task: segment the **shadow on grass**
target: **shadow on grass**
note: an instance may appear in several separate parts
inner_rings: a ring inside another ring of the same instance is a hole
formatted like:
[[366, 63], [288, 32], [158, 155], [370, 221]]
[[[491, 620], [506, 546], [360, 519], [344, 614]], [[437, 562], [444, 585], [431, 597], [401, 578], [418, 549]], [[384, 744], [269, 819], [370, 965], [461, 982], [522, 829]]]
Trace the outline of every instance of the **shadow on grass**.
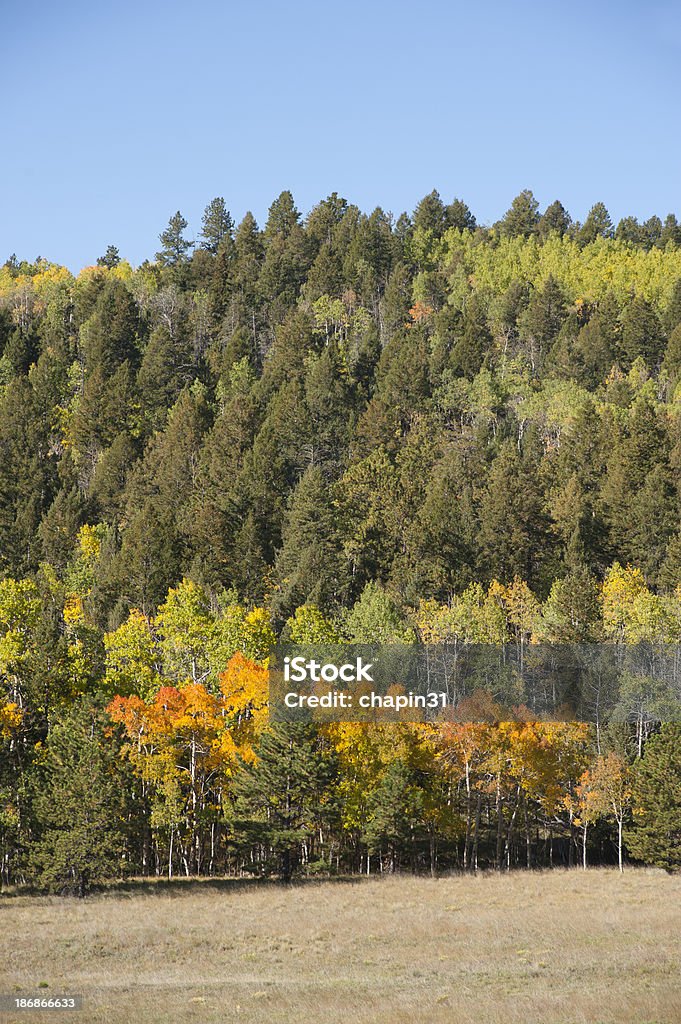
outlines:
[[213, 892], [217, 894], [225, 895], [241, 892], [247, 889], [265, 889], [280, 890], [315, 887], [329, 884], [340, 885], [357, 885], [366, 880], [364, 876], [334, 876], [296, 877], [288, 882], [275, 877], [179, 877], [171, 879], [163, 878], [135, 878], [116, 883], [105, 884], [92, 889], [92, 895], [137, 895], [141, 894], [190, 895]]
[[[140, 895], [151, 896], [155, 895], [176, 897], [191, 896], [203, 893], [212, 893], [216, 895], [228, 895], [255, 889], [277, 891], [319, 887], [323, 885], [356, 886], [368, 881], [367, 876], [356, 875], [326, 876], [321, 875], [312, 877], [299, 876], [287, 881], [274, 877], [214, 877], [206, 876], [178, 877], [171, 879], [159, 877], [138, 877], [92, 885], [85, 899], [96, 897], [132, 897]], [[27, 885], [5, 888], [0, 894], [0, 901], [18, 897], [32, 897], [60, 895]], [[64, 893], [65, 898], [75, 898], [73, 893]]]

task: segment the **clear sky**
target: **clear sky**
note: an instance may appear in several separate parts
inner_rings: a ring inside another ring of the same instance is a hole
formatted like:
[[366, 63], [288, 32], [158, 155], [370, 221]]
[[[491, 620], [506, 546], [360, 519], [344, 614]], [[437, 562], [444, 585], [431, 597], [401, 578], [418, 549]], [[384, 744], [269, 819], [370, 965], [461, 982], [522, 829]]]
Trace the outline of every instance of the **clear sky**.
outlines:
[[557, 197], [581, 220], [595, 200], [605, 201], [613, 218], [681, 212], [681, 135], [679, 128], [681, 69], [681, 9], [677, 3], [496, 0], [464, 3], [453, 0], [346, 0], [342, 3], [207, 0], [118, 0], [114, 3], [34, 0], [31, 4], [0, 0], [0, 81], [2, 101], [0, 156], [0, 262], [15, 251], [19, 258], [43, 256], [79, 270], [113, 243], [135, 264], [154, 254], [167, 219], [178, 207], [198, 234], [202, 209], [213, 196], [222, 195], [237, 221], [250, 208], [261, 224], [275, 195], [289, 187], [303, 212], [334, 190], [367, 211], [378, 205], [398, 215], [435, 187], [446, 201], [463, 197], [481, 222], [498, 220], [520, 189], [531, 187], [543, 207]]

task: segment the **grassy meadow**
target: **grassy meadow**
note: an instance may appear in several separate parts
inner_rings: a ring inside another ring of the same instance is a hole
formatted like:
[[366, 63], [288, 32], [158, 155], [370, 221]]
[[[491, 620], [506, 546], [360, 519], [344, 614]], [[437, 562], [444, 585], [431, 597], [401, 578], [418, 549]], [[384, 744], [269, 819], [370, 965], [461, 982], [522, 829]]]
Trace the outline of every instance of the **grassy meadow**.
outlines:
[[176, 1022], [260, 1024], [351, 1021], [355, 1024], [616, 1024], [674, 1024], [681, 1019], [681, 878], [653, 870], [594, 870], [441, 878], [392, 877], [299, 883], [290, 887], [236, 881], [135, 884], [83, 900], [13, 895], [0, 898], [0, 994], [83, 994], [83, 1011], [61, 1014], [26, 1011], [0, 1016], [6, 1021], [70, 1020], [90, 1024], [164, 1024]]

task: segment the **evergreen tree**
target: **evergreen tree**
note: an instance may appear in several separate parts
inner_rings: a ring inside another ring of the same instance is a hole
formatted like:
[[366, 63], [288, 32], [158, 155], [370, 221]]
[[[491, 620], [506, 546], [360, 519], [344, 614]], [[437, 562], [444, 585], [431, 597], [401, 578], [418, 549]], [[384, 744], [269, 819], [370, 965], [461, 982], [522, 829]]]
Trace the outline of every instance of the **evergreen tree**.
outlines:
[[233, 275], [233, 284], [235, 295], [234, 315], [236, 322], [234, 326], [240, 325], [246, 328], [253, 339], [254, 347], [257, 347], [257, 339], [259, 320], [260, 297], [257, 289], [257, 285], [264, 253], [262, 237], [252, 213], [248, 211], [239, 225], [235, 235], [235, 259]]
[[525, 189], [514, 200], [499, 225], [502, 234], [509, 236], [522, 236], [527, 237], [536, 232], [539, 222], [539, 205], [531, 190]]
[[356, 219], [356, 224], [349, 219], [355, 215], [350, 209], [346, 215], [352, 229], [352, 238], [347, 248], [343, 266], [344, 279], [356, 292], [362, 305], [374, 310], [378, 303], [391, 269], [396, 250], [393, 239], [390, 219], [381, 208], [376, 208], [369, 216], [361, 215]]
[[591, 208], [585, 221], [577, 233], [578, 242], [582, 245], [586, 245], [592, 243], [597, 237], [610, 238], [613, 236], [613, 228], [610, 216], [606, 208], [602, 202], [598, 202]]
[[676, 216], [673, 214], [667, 214], [657, 245], [662, 248], [668, 245], [675, 247], [681, 245], [681, 227], [678, 223]]
[[297, 209], [291, 192], [286, 190], [281, 192], [275, 201], [270, 206], [264, 232], [264, 240], [266, 244], [271, 243], [277, 236], [286, 240], [300, 223], [300, 215]]
[[63, 570], [72, 555], [77, 532], [84, 519], [85, 504], [81, 492], [75, 487], [60, 489], [40, 524], [39, 535], [42, 543], [44, 559], [59, 570]]
[[646, 744], [643, 757], [636, 762], [633, 769], [633, 825], [625, 834], [627, 848], [632, 856], [647, 863], [670, 870], [681, 866], [681, 723], [664, 723], [659, 734], [650, 738]]
[[120, 257], [118, 248], [113, 245], [108, 245], [105, 254], [97, 259], [97, 265], [111, 269], [113, 269], [120, 264]]
[[125, 608], [138, 608], [145, 614], [153, 614], [171, 586], [183, 576], [184, 545], [178, 527], [171, 512], [161, 507], [157, 498], [151, 496], [130, 518], [124, 531], [120, 550], [111, 569], [115, 588]]
[[303, 475], [291, 497], [282, 532], [282, 547], [277, 556], [275, 569], [280, 591], [274, 599], [275, 609], [280, 616], [287, 617], [298, 606], [308, 603], [331, 609], [342, 602], [348, 583], [338, 541], [336, 521], [337, 515], [328, 481], [319, 467], [310, 466]]
[[672, 388], [675, 388], [681, 379], [681, 321], [671, 333], [668, 342], [662, 365], [662, 368], [669, 378]]
[[643, 223], [641, 230], [643, 246], [646, 250], [658, 245], [662, 237], [664, 228], [660, 219], [658, 216], [654, 215]]
[[431, 232], [435, 237], [439, 237], [445, 229], [447, 221], [447, 213], [437, 190], [433, 190], [420, 201], [413, 214], [412, 220], [414, 229]]
[[474, 580], [475, 555], [477, 524], [470, 482], [466, 480], [465, 467], [456, 453], [452, 452], [434, 467], [425, 494], [425, 499], [414, 520], [409, 535], [409, 570], [415, 595], [432, 594], [442, 600], [449, 600], [455, 592], [462, 590]]
[[613, 547], [623, 561], [646, 565], [658, 569], [663, 556], [664, 547], [669, 540], [674, 526], [673, 493], [669, 464], [669, 442], [664, 423], [652, 403], [640, 398], [632, 408], [625, 433], [620, 428], [611, 440], [607, 471], [601, 486], [601, 495], [604, 517], [609, 526]]
[[384, 344], [388, 343], [393, 336], [409, 322], [409, 310], [412, 305], [412, 298], [411, 275], [406, 263], [400, 262], [394, 266], [388, 279], [381, 303], [381, 318], [383, 326]]
[[138, 309], [133, 297], [124, 283], [113, 277], [107, 280], [97, 298], [92, 315], [81, 328], [81, 345], [87, 368], [90, 372], [99, 367], [107, 377], [127, 360], [132, 367], [138, 364], [141, 327]]
[[[294, 874], [317, 857], [316, 840], [320, 828], [335, 821], [337, 812], [335, 784], [338, 772], [337, 760], [332, 750], [327, 748], [314, 726], [308, 723], [276, 723], [263, 733], [257, 752], [257, 760], [251, 764], [243, 764], [236, 781], [237, 805], [232, 827], [232, 835], [243, 849], [257, 842], [265, 844], [271, 852], [273, 866], [283, 881], [289, 882]], [[242, 815], [244, 809], [249, 813], [248, 819]]]
[[630, 517], [628, 531], [622, 539], [622, 549], [636, 565], [644, 571], [647, 579], [654, 583], [658, 582], [661, 568], [678, 523], [678, 510], [673, 476], [668, 465], [658, 464], [647, 475], [642, 486], [632, 494], [629, 513]]
[[559, 644], [576, 644], [597, 641], [600, 637], [600, 626], [601, 610], [599, 602], [599, 589], [597, 581], [591, 572], [583, 565], [578, 565], [563, 578], [555, 581], [543, 607], [541, 624], [539, 630], [542, 639]]
[[474, 231], [476, 227], [476, 219], [466, 204], [461, 199], [455, 199], [445, 208], [445, 217], [446, 227], [454, 228], [461, 231], [465, 230]]
[[465, 305], [460, 335], [453, 344], [449, 364], [454, 371], [471, 380], [476, 376], [490, 352], [492, 345], [492, 336], [489, 329], [485, 307], [478, 294], [474, 292], [468, 298]]
[[670, 336], [677, 326], [681, 324], [681, 278], [677, 278], [673, 286], [669, 301], [663, 316], [663, 322], [666, 334]]
[[566, 366], [567, 375], [576, 379], [586, 387], [593, 389], [603, 382], [615, 361], [616, 353], [612, 346], [612, 333], [608, 330], [601, 317], [597, 313], [582, 326], [571, 347]]
[[621, 318], [620, 348], [625, 366], [630, 367], [635, 359], [640, 356], [651, 366], [656, 366], [664, 353], [664, 337], [660, 320], [649, 302], [641, 296], [636, 296], [626, 305]]
[[41, 769], [34, 809], [40, 828], [40, 837], [33, 854], [33, 865], [39, 884], [52, 890], [85, 896], [92, 885], [112, 877], [119, 877], [123, 867], [122, 857], [125, 847], [125, 822], [126, 794], [121, 761], [117, 755], [116, 745], [106, 733], [105, 718], [96, 706], [86, 700], [78, 703], [50, 729], [45, 760]]
[[82, 392], [74, 411], [70, 431], [78, 472], [78, 483], [85, 492], [89, 489], [102, 450], [109, 446], [117, 435], [130, 427], [131, 407], [135, 390], [133, 375], [129, 364], [126, 360], [108, 379], [101, 367], [95, 368], [91, 375], [86, 376]]
[[400, 331], [383, 350], [376, 371], [377, 389], [358, 425], [357, 432], [360, 439], [365, 440], [368, 448], [380, 444], [395, 447], [399, 437], [406, 435], [414, 415], [426, 407], [430, 389], [426, 340], [420, 328], [410, 331]]
[[0, 569], [6, 574], [22, 574], [37, 567], [41, 548], [38, 531], [41, 520], [59, 490], [57, 453], [50, 443], [50, 417], [40, 408], [35, 391], [26, 377], [18, 379], [0, 395], [0, 538]]
[[158, 428], [164, 421], [168, 408], [174, 404], [183, 388], [190, 383], [194, 375], [195, 367], [189, 339], [184, 324], [174, 337], [168, 328], [162, 324], [155, 328], [151, 335], [142, 360], [137, 378], [137, 388], [143, 399], [144, 408], [151, 426]]
[[532, 293], [526, 309], [520, 318], [519, 323], [521, 334], [527, 341], [528, 354], [533, 367], [540, 366], [544, 355], [558, 334], [565, 319], [565, 305], [563, 293], [558, 283], [553, 276], [549, 276], [543, 288]]
[[536, 470], [529, 456], [522, 457], [513, 442], [505, 442], [491, 466], [480, 508], [479, 556], [479, 573], [487, 580], [497, 579], [507, 583], [516, 576], [527, 581], [531, 589], [541, 589], [543, 578], [542, 565], [549, 554], [544, 541], [546, 526], [541, 499], [536, 482]]
[[167, 227], [159, 236], [162, 248], [156, 254], [156, 259], [162, 266], [175, 267], [181, 264], [186, 258], [194, 244], [184, 237], [184, 232], [189, 224], [178, 210], [170, 219]]
[[399, 864], [400, 851], [414, 844], [425, 832], [422, 821], [424, 806], [424, 794], [416, 782], [415, 772], [399, 758], [389, 764], [376, 787], [372, 791], [368, 804], [368, 819], [362, 834], [370, 853], [388, 853], [389, 871], [394, 872]]
[[321, 463], [335, 471], [342, 467], [344, 454], [347, 449], [351, 432], [351, 418], [355, 401], [337, 344], [332, 339], [319, 356], [309, 358], [304, 382], [305, 398], [309, 411], [311, 427], [308, 443], [310, 450], [310, 462]]
[[97, 511], [96, 519], [106, 521], [112, 524], [120, 520], [125, 504], [125, 485], [128, 472], [133, 467], [137, 454], [134, 442], [128, 431], [124, 430], [115, 435], [110, 445], [101, 452], [93, 473], [89, 493], [90, 500]]
[[6, 383], [9, 378], [14, 377], [26, 376], [31, 366], [35, 361], [38, 355], [38, 339], [32, 330], [23, 330], [17, 328], [11, 330], [4, 346], [3, 357], [3, 375], [7, 379], [2, 383]]
[[216, 256], [222, 247], [228, 251], [231, 246], [234, 227], [234, 223], [222, 197], [215, 197], [207, 206], [202, 217], [201, 247]]
[[644, 234], [641, 226], [638, 222], [637, 218], [629, 216], [620, 220], [615, 231], [615, 237], [619, 240], [635, 245], [643, 244]]
[[560, 201], [557, 200], [550, 204], [541, 217], [538, 224], [538, 232], [543, 241], [547, 239], [552, 233], [556, 233], [561, 237], [567, 233], [571, 223], [571, 218]]
[[333, 246], [337, 229], [348, 209], [348, 202], [335, 192], [319, 203], [311, 210], [306, 223], [306, 235], [319, 251], [323, 245]]

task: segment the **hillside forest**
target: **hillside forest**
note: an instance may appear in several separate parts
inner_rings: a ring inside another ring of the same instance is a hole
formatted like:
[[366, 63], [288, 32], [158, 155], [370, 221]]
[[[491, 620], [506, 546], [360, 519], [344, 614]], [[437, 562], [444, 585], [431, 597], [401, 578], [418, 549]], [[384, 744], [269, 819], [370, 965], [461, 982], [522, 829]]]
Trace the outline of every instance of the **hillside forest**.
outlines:
[[681, 643], [681, 226], [674, 217], [612, 221], [602, 202], [576, 223], [558, 200], [542, 211], [530, 190], [518, 195], [498, 224], [480, 226], [464, 201], [427, 194], [411, 214], [364, 213], [334, 193], [302, 217], [287, 190], [273, 202], [263, 228], [248, 212], [236, 226], [222, 197], [210, 201], [194, 240], [180, 211], [171, 216], [154, 257], [133, 268], [114, 244], [78, 275], [45, 259], [5, 261], [0, 280], [0, 882], [84, 893], [94, 882], [128, 875], [362, 873], [638, 862], [672, 869], [681, 863], [681, 725], [651, 720], [642, 728], [499, 720], [494, 708], [437, 724], [271, 724], [267, 712], [267, 657], [277, 640], [306, 643]]

